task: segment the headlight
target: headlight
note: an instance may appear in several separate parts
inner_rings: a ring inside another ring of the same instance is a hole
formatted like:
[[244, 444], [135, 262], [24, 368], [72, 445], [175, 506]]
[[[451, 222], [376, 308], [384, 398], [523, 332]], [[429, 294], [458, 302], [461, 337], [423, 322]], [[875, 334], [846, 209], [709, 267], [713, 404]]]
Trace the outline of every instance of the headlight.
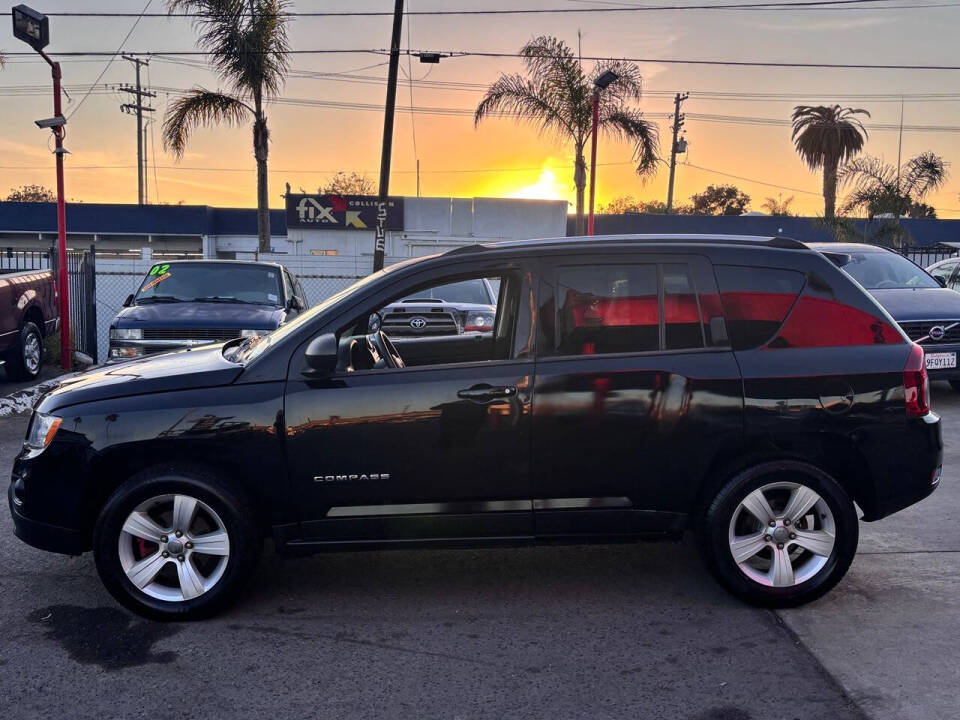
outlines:
[[464, 328], [465, 331], [492, 331], [495, 317], [493, 313], [485, 312], [468, 312]]
[[51, 443], [63, 420], [56, 416], [35, 412], [32, 417], [24, 444], [28, 452], [26, 457], [36, 457]]
[[256, 337], [268, 334], [271, 330], [261, 329], [244, 329], [240, 331], [240, 337]]
[[110, 328], [109, 335], [110, 339], [117, 340], [141, 340], [143, 337], [143, 330], [140, 328]]

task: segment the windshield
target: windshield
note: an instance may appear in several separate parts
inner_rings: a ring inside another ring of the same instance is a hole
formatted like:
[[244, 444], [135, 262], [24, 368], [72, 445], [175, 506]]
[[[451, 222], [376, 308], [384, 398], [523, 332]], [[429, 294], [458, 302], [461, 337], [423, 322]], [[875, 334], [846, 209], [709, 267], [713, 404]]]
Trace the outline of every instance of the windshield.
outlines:
[[491, 299], [483, 279], [474, 279], [446, 284], [424, 289], [405, 298], [400, 302], [413, 302], [419, 300], [434, 300], [452, 303], [483, 304], [491, 304]]
[[225, 354], [228, 359], [235, 362], [246, 362], [251, 361], [288, 336], [294, 334], [320, 314], [332, 306], [362, 291], [369, 285], [398, 269], [419, 261], [419, 258], [412, 258], [371, 274], [361, 279], [297, 316], [270, 333], [246, 339], [241, 344], [227, 347], [229, 355]]
[[849, 253], [850, 260], [840, 266], [866, 289], [921, 288], [940, 288], [939, 284], [922, 269], [907, 259], [892, 252]]
[[235, 263], [156, 263], [143, 280], [135, 298], [136, 305], [154, 302], [187, 302], [192, 301], [257, 304], [279, 306], [282, 302], [280, 273], [276, 268], [259, 265]]

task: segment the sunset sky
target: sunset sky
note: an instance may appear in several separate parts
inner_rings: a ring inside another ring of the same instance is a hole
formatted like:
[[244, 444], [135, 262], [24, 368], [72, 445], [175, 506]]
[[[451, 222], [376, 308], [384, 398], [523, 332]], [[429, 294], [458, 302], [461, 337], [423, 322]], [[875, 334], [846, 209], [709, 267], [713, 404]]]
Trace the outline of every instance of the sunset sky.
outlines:
[[[411, 17], [405, 20], [403, 46], [418, 49], [514, 52], [533, 35], [553, 34], [575, 47], [581, 30], [583, 55], [676, 59], [903, 64], [960, 64], [956, 49], [960, 3], [943, 0], [892, 0], [848, 9], [685, 11], [511, 16]], [[946, 219], [960, 216], [960, 71], [784, 69], [678, 65], [650, 62], [641, 65], [648, 94], [639, 105], [660, 127], [662, 151], [669, 150], [668, 119], [674, 91], [690, 91], [686, 113], [785, 120], [796, 103], [838, 102], [871, 111], [871, 124], [898, 124], [901, 94], [906, 94], [904, 124], [953, 128], [939, 131], [905, 130], [903, 137], [903, 159], [930, 149], [951, 162], [952, 176], [943, 191], [926, 199]], [[513, 58], [446, 58], [436, 67], [412, 60], [413, 79], [463, 84], [454, 88], [414, 84], [413, 106], [463, 110], [463, 115], [416, 114], [411, 120], [407, 57], [402, 58], [393, 159], [392, 194], [416, 195], [415, 158], [420, 157], [422, 195], [574, 198], [572, 147], [507, 119], [492, 118], [475, 130], [471, 114], [488, 82], [521, 67]], [[751, 209], [758, 210], [766, 197], [795, 196], [793, 207], [804, 214], [822, 214], [821, 180], [798, 160], [789, 139], [789, 127], [687, 119], [689, 149], [677, 171], [676, 196], [681, 203], [710, 183], [733, 182], [752, 197]], [[270, 204], [280, 208], [285, 182], [312, 192], [338, 169], [378, 176], [383, 111], [280, 104], [271, 107]], [[67, 196], [87, 202], [136, 202], [136, 119], [120, 112], [121, 94], [103, 87], [133, 81], [133, 66], [117, 57], [68, 124]], [[256, 204], [250, 127], [197, 131], [180, 163], [161, 149], [159, 121], [151, 141], [150, 202], [248, 206]], [[0, 198], [12, 187], [27, 183], [55, 185], [48, 132], [37, 130], [32, 120], [50, 116], [49, 69], [37, 59], [13, 55], [0, 74]], [[386, 78], [386, 57], [369, 54], [294, 55], [291, 65], [301, 76], [288, 78], [284, 99], [383, 105], [383, 82], [306, 77], [302, 73], [341, 73]], [[293, 49], [380, 49], [389, 46], [390, 18], [301, 18], [289, 22]], [[667, 170], [644, 185], [633, 173], [630, 145], [600, 140], [597, 188], [599, 204], [625, 193], [646, 200], [666, 200]], [[51, 51], [116, 50], [135, 21], [131, 18], [51, 18]], [[185, 63], [155, 58], [148, 69], [159, 120], [172, 92], [198, 85], [216, 89], [218, 81], [196, 56]], [[176, 52], [196, 49], [189, 19], [143, 18], [122, 47], [126, 51]], [[409, 0], [408, 9], [552, 7], [589, 9], [641, 3], [583, 0]], [[64, 108], [68, 116], [106, 65], [107, 58], [64, 58], [64, 81], [73, 101]], [[37, 10], [50, 13], [67, 10], [140, 12], [147, 0], [36, 1]], [[300, 1], [290, 4], [293, 10], [393, 10], [390, 0]], [[866, 152], [896, 163], [898, 132], [871, 128]], [[715, 100], [697, 93], [784, 94], [784, 99], [758, 98]], [[0, 47], [8, 53], [27, 51], [3, 22]], [[644, 6], [704, 4], [704, 0], [646, 0]], [[163, 0], [152, 1], [149, 11], [164, 11]], [[946, 100], [916, 95], [957, 93]]]

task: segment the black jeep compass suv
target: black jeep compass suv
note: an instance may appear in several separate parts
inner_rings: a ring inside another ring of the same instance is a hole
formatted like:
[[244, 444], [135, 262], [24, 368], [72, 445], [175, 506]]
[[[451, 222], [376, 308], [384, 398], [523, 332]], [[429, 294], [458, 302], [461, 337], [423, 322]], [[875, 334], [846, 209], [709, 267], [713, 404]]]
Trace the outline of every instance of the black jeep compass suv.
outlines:
[[[101, 579], [121, 604], [160, 619], [208, 615], [236, 596], [269, 534], [280, 551], [613, 540], [694, 532], [707, 567], [730, 592], [754, 604], [792, 606], [822, 596], [840, 580], [854, 557], [858, 539], [857, 503], [866, 521], [874, 521], [927, 497], [939, 482], [942, 449], [939, 418], [930, 412], [924, 356], [875, 300], [833, 262], [802, 244], [785, 238], [608, 236], [479, 245], [396, 265], [354, 284], [270, 334], [133, 361], [66, 380], [38, 402], [14, 470], [8, 498], [19, 538], [42, 549], [75, 554], [93, 549]], [[469, 278], [486, 278], [499, 288], [492, 332], [431, 352], [429, 362], [408, 362], [383, 330], [370, 331], [371, 317], [396, 299]]]

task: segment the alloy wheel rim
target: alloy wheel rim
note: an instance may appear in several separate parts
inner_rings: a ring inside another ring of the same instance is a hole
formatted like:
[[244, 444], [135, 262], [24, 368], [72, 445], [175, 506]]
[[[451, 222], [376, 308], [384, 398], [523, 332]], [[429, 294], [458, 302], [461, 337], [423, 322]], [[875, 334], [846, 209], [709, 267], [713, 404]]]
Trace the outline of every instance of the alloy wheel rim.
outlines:
[[775, 588], [793, 587], [814, 577], [828, 562], [834, 550], [836, 538], [836, 523], [829, 505], [819, 494], [806, 485], [793, 482], [778, 482], [765, 485], [752, 491], [741, 501], [731, 517], [728, 536], [730, 552], [739, 569], [750, 579], [759, 584]]
[[31, 332], [27, 337], [24, 343], [24, 349], [23, 353], [24, 363], [30, 372], [36, 372], [40, 364], [40, 344], [35, 334]]
[[217, 513], [203, 501], [185, 494], [170, 494], [151, 498], [138, 505], [126, 518], [118, 538], [118, 549], [121, 566], [129, 581], [140, 591], [153, 598], [170, 602], [182, 602], [194, 599], [210, 591], [222, 578], [229, 559], [230, 543], [226, 527]]

